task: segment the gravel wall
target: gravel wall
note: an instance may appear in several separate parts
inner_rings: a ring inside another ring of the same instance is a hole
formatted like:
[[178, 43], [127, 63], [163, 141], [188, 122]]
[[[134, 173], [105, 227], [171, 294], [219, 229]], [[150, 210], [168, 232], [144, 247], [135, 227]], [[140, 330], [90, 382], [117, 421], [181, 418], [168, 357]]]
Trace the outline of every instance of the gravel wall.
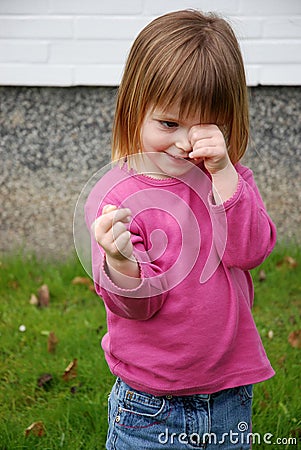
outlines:
[[[43, 257], [60, 258], [70, 255], [74, 250], [72, 226], [75, 206], [79, 195], [84, 185], [95, 172], [110, 162], [110, 138], [116, 92], [116, 88], [94, 87], [54, 88], [10, 87], [0, 87], [0, 155], [1, 159], [0, 188], [0, 205], [1, 241], [0, 252], [10, 252], [20, 248], [34, 252]], [[301, 242], [301, 219], [300, 215], [301, 177], [301, 87], [250, 87], [250, 104], [252, 127], [252, 140], [243, 162], [252, 168], [266, 205], [278, 228], [279, 240]]]

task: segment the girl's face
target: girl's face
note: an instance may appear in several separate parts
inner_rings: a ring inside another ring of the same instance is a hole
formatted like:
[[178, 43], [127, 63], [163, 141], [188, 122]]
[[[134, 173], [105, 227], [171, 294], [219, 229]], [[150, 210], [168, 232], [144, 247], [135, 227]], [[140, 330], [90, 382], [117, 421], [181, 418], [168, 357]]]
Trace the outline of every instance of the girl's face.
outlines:
[[146, 112], [141, 129], [141, 135], [142, 151], [149, 158], [143, 158], [143, 163], [145, 171], [150, 173], [153, 178], [164, 178], [175, 177], [183, 175], [191, 169], [193, 164], [198, 165], [201, 159], [195, 160], [189, 158], [189, 153], [193, 150], [189, 138], [189, 132], [191, 127], [199, 123], [199, 119], [195, 116], [190, 116], [184, 119], [180, 118], [178, 113], [179, 109], [175, 106], [163, 111], [159, 107], [152, 110], [150, 107]]

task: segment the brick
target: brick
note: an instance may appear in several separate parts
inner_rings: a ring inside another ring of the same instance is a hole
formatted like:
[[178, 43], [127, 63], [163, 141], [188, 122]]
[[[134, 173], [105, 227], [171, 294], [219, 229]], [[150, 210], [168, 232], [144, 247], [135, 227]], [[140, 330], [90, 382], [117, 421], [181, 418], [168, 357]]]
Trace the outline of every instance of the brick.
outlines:
[[301, 85], [301, 64], [285, 64], [287, 65], [279, 64], [277, 65], [273, 64], [271, 65], [266, 65], [262, 66], [261, 70], [260, 79], [261, 84], [266, 85]]
[[167, 12], [181, 9], [194, 8], [205, 12], [208, 11], [214, 11], [223, 14], [237, 14], [239, 5], [239, 0], [175, 0], [145, 0], [144, 14], [159, 15]]
[[[281, 17], [277, 18], [273, 17], [267, 18], [266, 19], [263, 24], [263, 37], [268, 38], [301, 38], [301, 16], [297, 17], [289, 16], [291, 17]], [[300, 11], [301, 13], [301, 6]]]
[[47, 14], [49, 11], [49, 0], [0, 0], [0, 14], [32, 14], [36, 15], [43, 14]]
[[120, 39], [133, 39], [142, 29], [145, 25], [151, 21], [151, 18], [147, 17], [131, 17], [127, 18], [123, 17], [82, 17], [75, 20], [75, 37], [82, 39], [113, 39], [111, 40]]
[[80, 64], [99, 63], [119, 64], [123, 62], [131, 44], [129, 41], [121, 40], [123, 41], [66, 41], [54, 42], [50, 44], [50, 51], [49, 62], [57, 64]]
[[36, 41], [6, 40], [0, 40], [0, 62], [24, 62], [28, 63], [35, 62], [46, 62], [48, 57], [48, 47], [46, 42], [42, 41], [34, 42]]
[[118, 0], [50, 0], [50, 7], [51, 13], [56, 14], [93, 14], [124, 14], [128, 15], [133, 14], [141, 14], [143, 5], [143, 0], [125, 0], [127, 1]]
[[67, 38], [73, 36], [73, 19], [59, 18], [47, 18], [43, 17], [37, 18], [18, 16], [20, 17], [8, 17], [10, 16], [2, 17], [0, 15], [0, 38]]
[[68, 86], [72, 85], [72, 68], [67, 66], [54, 66], [35, 64], [30, 65], [26, 64], [0, 64], [0, 85], [15, 85], [38, 86]]
[[246, 79], [248, 87], [249, 86], [255, 86], [259, 84], [260, 78], [260, 66], [258, 65], [245, 65]]
[[96, 65], [76, 66], [74, 69], [74, 85], [93, 85], [114, 86], [118, 86], [120, 83], [124, 66], [122, 64], [110, 65], [98, 64], [100, 65]]
[[226, 19], [230, 24], [239, 40], [254, 38], [258, 38], [262, 36], [262, 32], [263, 20], [260, 18], [254, 18], [230, 16]]
[[301, 54], [300, 50], [301, 46], [301, 40], [257, 40], [241, 41], [241, 46], [244, 57], [245, 63], [257, 64], [260, 63], [266, 64], [273, 63], [285, 64], [290, 63], [295, 64], [301, 62]]
[[265, 16], [269, 16], [293, 14], [301, 14], [301, 5], [300, 0], [251, 0], [240, 0], [239, 7], [239, 13], [244, 15]]

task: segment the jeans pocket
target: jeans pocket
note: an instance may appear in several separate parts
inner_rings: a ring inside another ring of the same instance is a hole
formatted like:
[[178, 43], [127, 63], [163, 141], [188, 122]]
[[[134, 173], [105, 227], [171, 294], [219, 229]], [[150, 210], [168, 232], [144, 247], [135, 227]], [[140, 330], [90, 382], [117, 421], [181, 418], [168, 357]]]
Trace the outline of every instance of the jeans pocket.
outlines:
[[134, 390], [130, 388], [125, 390], [119, 398], [118, 406], [115, 419], [115, 423], [119, 426], [131, 428], [144, 428], [153, 426], [166, 420], [169, 414], [167, 405], [164, 397], [156, 397], [152, 395]]
[[245, 385], [240, 387], [239, 389], [239, 393], [241, 401], [241, 404], [245, 404], [249, 402], [252, 402], [253, 396], [253, 385], [251, 384], [249, 385]]

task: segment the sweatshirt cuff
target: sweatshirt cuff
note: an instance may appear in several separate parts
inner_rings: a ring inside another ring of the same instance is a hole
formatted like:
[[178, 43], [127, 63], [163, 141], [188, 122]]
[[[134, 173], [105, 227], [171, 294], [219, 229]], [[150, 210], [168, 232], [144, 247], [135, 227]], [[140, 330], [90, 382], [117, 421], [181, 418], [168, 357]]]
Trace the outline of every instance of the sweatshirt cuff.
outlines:
[[211, 190], [208, 196], [208, 203], [211, 211], [215, 213], [220, 213], [225, 211], [234, 206], [238, 201], [243, 191], [244, 184], [244, 180], [240, 174], [238, 174], [238, 182], [236, 190], [232, 196], [223, 203], [217, 206], [214, 202], [213, 192]]

